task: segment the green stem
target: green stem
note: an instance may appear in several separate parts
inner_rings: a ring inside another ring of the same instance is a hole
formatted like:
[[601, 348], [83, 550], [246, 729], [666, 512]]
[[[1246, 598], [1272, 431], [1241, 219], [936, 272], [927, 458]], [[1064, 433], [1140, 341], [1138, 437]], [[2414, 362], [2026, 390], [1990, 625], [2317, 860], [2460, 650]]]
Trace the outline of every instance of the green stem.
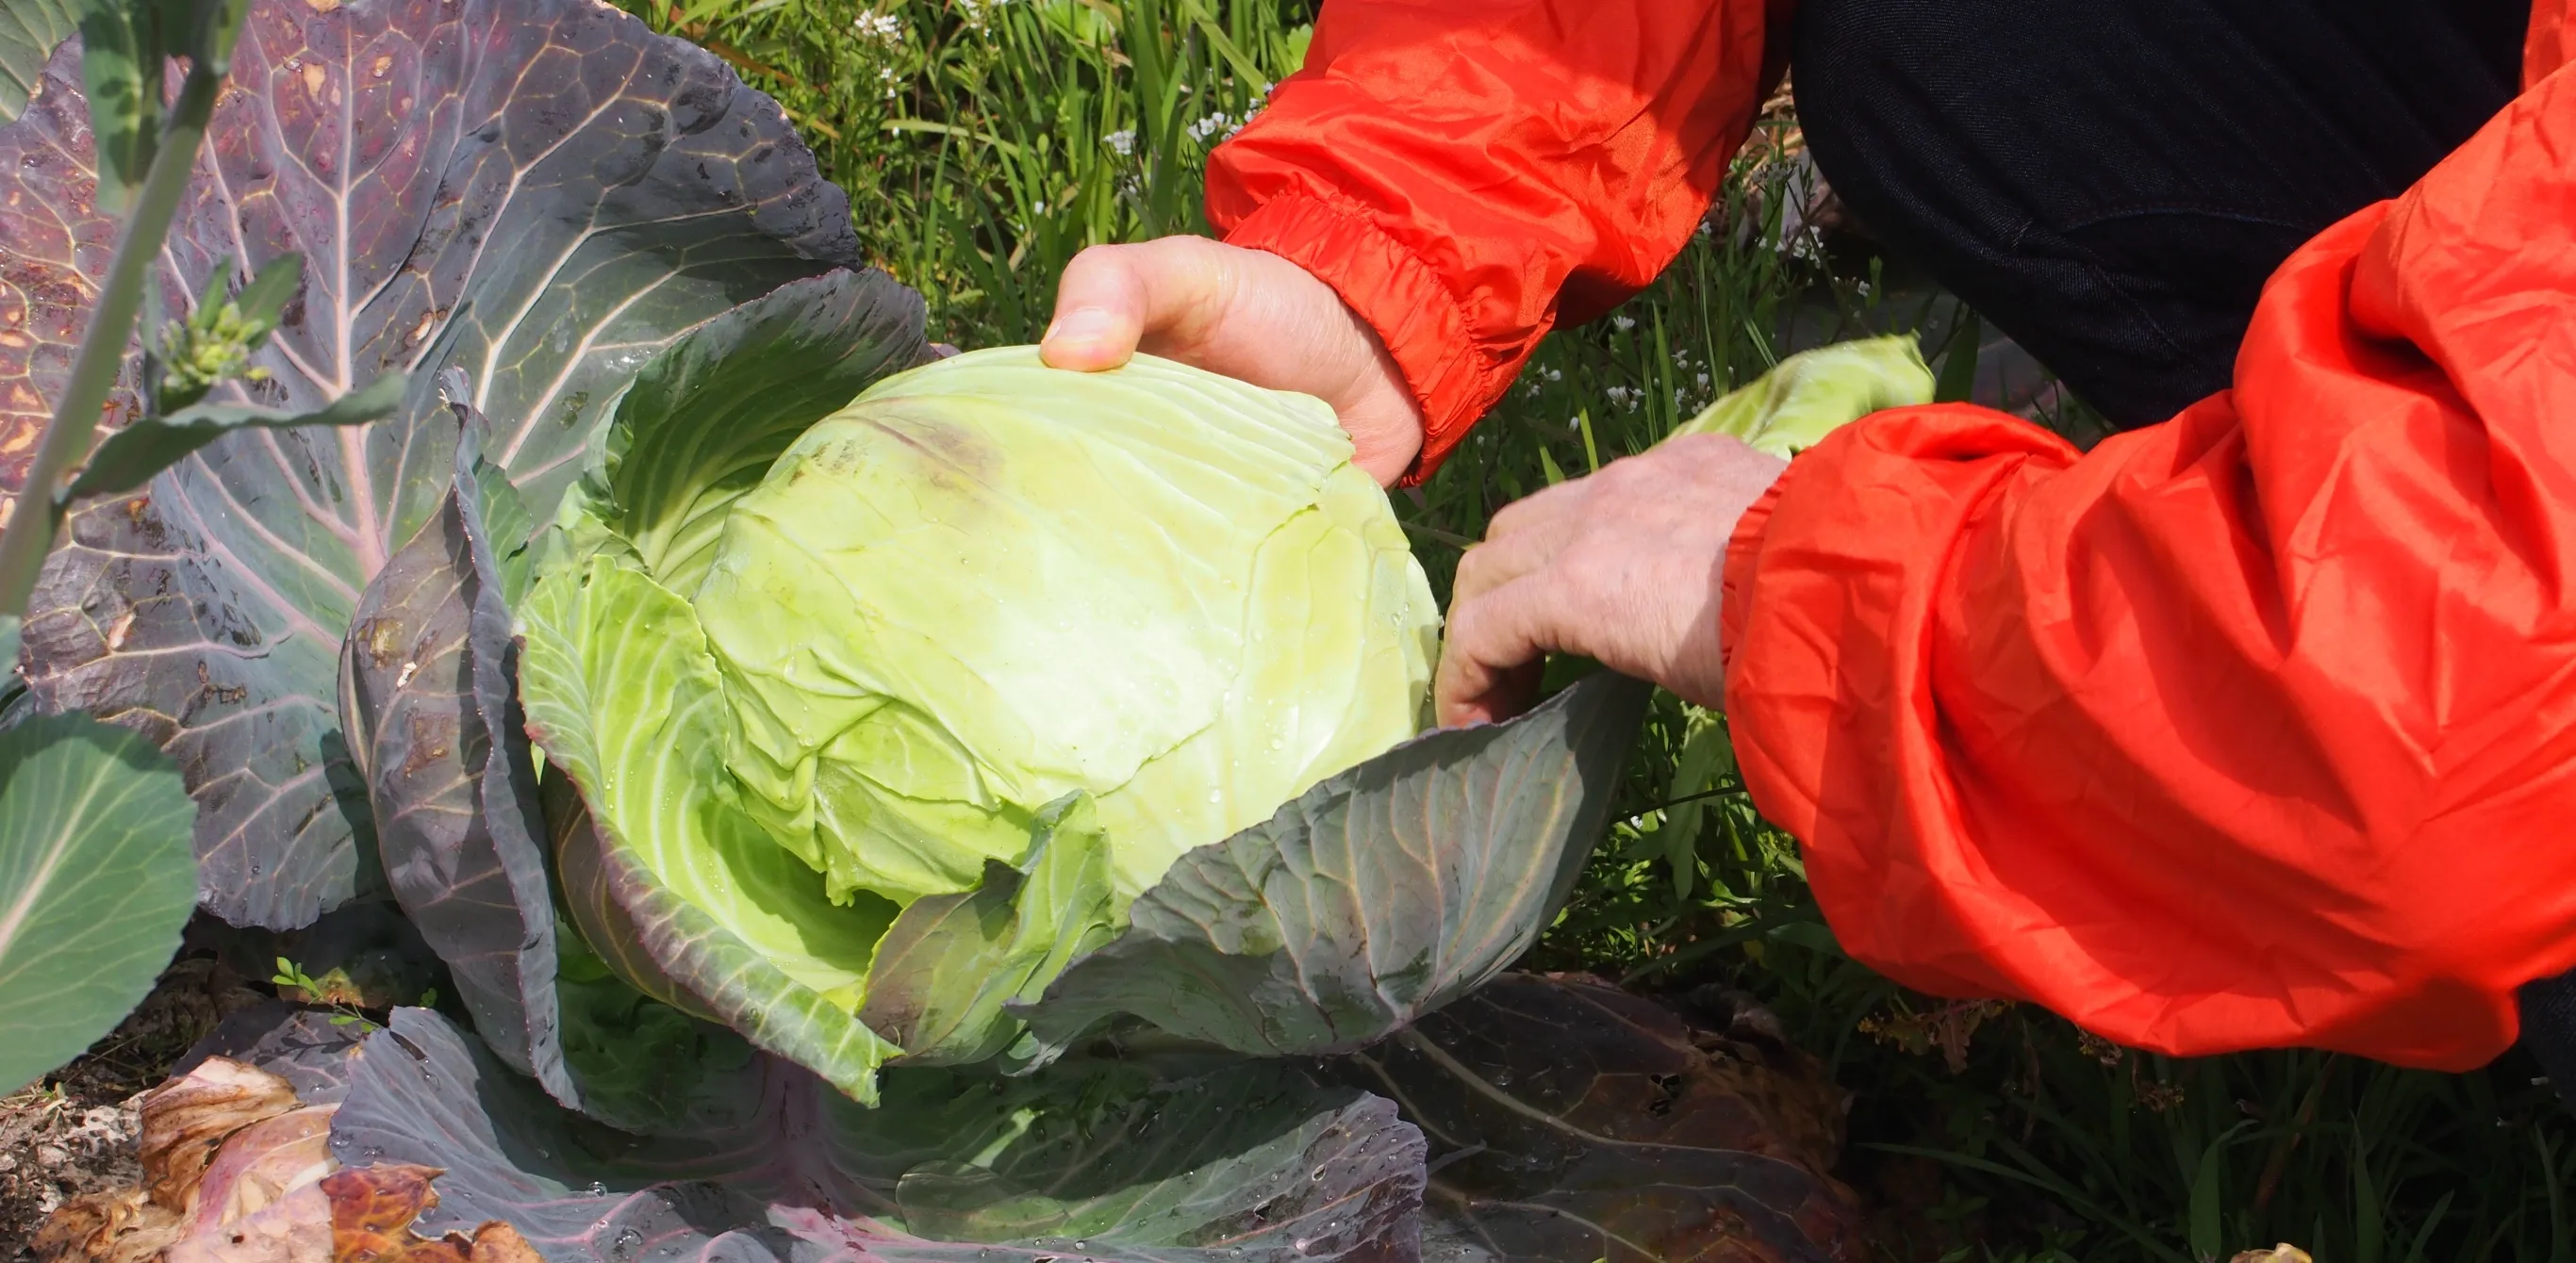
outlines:
[[161, 250], [190, 177], [224, 76], [199, 66], [187, 74], [156, 155], [138, 195], [135, 213], [124, 230], [65, 390], [39, 442], [11, 520], [0, 536], [0, 614], [23, 615], [61, 520], [64, 506], [58, 500], [67, 476], [89, 452], [103, 410], [123, 364], [148, 279], [147, 268]]

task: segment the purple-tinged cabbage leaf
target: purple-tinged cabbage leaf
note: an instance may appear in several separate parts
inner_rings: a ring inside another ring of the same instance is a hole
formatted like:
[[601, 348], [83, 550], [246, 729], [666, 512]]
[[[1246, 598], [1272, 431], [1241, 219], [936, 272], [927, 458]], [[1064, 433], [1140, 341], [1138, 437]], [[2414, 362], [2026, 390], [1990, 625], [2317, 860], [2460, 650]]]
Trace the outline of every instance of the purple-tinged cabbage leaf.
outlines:
[[[686, 331], [786, 283], [858, 264], [846, 206], [768, 98], [743, 86], [717, 58], [593, 0], [258, 0], [159, 271], [162, 309], [184, 315], [218, 259], [233, 259], [237, 283], [285, 252], [305, 257], [304, 285], [256, 363], [264, 379], [224, 386], [207, 402], [315, 413], [400, 370], [412, 376], [396, 416], [361, 428], [228, 433], [132, 494], [101, 497], [77, 509], [33, 603], [24, 634], [35, 700], [50, 710], [86, 709], [143, 731], [178, 758], [196, 803], [204, 906], [235, 923], [295, 927], [373, 887], [370, 809], [335, 706], [341, 641], [370, 581], [447, 501], [457, 428], [436, 383], [442, 369], [462, 368], [490, 429], [484, 453], [542, 522], [594, 456], [601, 423], [642, 365]], [[53, 58], [32, 107], [0, 133], [10, 197], [0, 200], [0, 316], [15, 332], [0, 348], [0, 451], [15, 451], [58, 393], [110, 247], [110, 228], [86, 198], [93, 178], [75, 48]], [[24, 481], [22, 463], [0, 462], [0, 490]]]
[[1117, 940], [1072, 964], [1036, 1002], [1016, 1006], [1040, 1040], [1059, 1049], [1108, 1018], [1132, 1014], [1170, 1033], [1257, 1055], [1341, 1053], [1371, 1043], [1474, 990], [1526, 952], [1563, 903], [1601, 831], [1649, 694], [1646, 684], [1604, 672], [1569, 688], [1531, 713], [1501, 725], [1432, 732], [1327, 780], [1281, 808], [1271, 821], [1187, 854], [1128, 910], [1130, 926]]
[[1606, 1260], [1610, 1263], [1836, 1263], [1868, 1256], [1856, 1197], [1829, 1174], [1839, 1154], [1846, 1097], [1758, 1020], [1717, 1031], [1696, 1026], [1657, 1002], [1592, 982], [1505, 975], [1387, 1042], [1330, 1064], [1338, 1081], [1393, 1098], [1433, 1141], [1424, 1228], [1426, 1255], [1478, 1263], [1560, 1263], [1564, 1260]]
[[1315, 1082], [1285, 1064], [1066, 1063], [1030, 1078], [990, 1078], [931, 1068], [889, 1072], [880, 1105], [861, 1108], [819, 1079], [769, 1057], [754, 1068], [759, 1109], [692, 1135], [650, 1139], [609, 1131], [558, 1107], [443, 1017], [405, 1008], [363, 1048], [332, 1130], [332, 1150], [343, 1163], [410, 1162], [441, 1168], [438, 1208], [419, 1225], [425, 1234], [506, 1219], [554, 1263], [700, 1259], [991, 1263], [1287, 1263], [1291, 1260], [1415, 1260], [1425, 1142], [1382, 1098]]
[[446, 964], [461, 1000], [500, 1057], [568, 1099], [579, 1100], [556, 1055], [555, 929], [542, 846], [537, 777], [519, 709], [508, 603], [514, 570], [523, 584], [529, 517], [514, 492], [481, 455], [489, 424], [466, 403], [464, 373], [452, 369], [443, 385], [460, 435], [448, 494], [437, 514], [391, 557], [365, 589], [343, 647], [339, 715], [371, 807], [388, 885], [414, 925]]
[[254, 1066], [287, 1080], [302, 1105], [336, 1104], [346, 1096], [355, 1055], [371, 1026], [332, 1019], [346, 1016], [329, 1010], [272, 1000], [259, 1002], [227, 1015], [171, 1067], [168, 1078], [184, 1077], [209, 1057], [220, 1056]]

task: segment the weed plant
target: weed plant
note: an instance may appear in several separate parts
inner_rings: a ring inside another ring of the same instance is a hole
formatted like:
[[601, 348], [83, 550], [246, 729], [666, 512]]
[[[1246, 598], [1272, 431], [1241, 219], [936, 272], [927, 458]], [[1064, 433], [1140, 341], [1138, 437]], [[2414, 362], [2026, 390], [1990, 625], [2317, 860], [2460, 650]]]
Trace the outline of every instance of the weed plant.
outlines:
[[[2182, 1061], [2112, 1047], [2030, 1006], [1947, 1002], [1905, 992], [1842, 954], [1808, 894], [1794, 843], [1760, 818], [1738, 782], [1724, 718], [1663, 697], [1632, 766], [1622, 815], [1530, 967], [1597, 972], [1647, 990], [1735, 989], [1758, 997], [1855, 1097], [1846, 1175], [1870, 1197], [1892, 1258], [2188, 1263], [2289, 1241], [2332, 1263], [2571, 1259], [2569, 1178], [2576, 1127], [2520, 1053], [2467, 1076], [2406, 1072], [2342, 1056], [2290, 1051]], [[1313, 15], [1310, 0], [621, 0], [658, 28], [701, 41], [782, 102], [844, 188], [873, 260], [927, 296], [937, 337], [966, 346], [1032, 341], [1046, 323], [1059, 270], [1083, 246], [1205, 229], [1198, 201], [1204, 160], [1302, 59]], [[1795, 213], [1802, 190], [1794, 120], [1777, 103], [1733, 166], [1720, 207], [1660, 281], [1606, 319], [1550, 336], [1509, 396], [1438, 476], [1397, 504], [1438, 584], [1500, 504], [1649, 445], [1712, 398], [1795, 350], [1867, 329], [1922, 328], [1949, 396], [1964, 395], [1975, 370], [1976, 322], [1889, 262], [1834, 247]], [[2039, 417], [2082, 440], [2095, 431], [2079, 406]]]

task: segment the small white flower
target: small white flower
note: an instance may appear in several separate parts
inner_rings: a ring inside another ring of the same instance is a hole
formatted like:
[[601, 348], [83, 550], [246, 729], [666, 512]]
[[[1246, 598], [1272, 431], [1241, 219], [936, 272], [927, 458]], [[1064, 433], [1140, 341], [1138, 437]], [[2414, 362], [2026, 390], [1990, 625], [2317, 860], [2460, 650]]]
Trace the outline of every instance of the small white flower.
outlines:
[[1613, 324], [1616, 331], [1624, 333], [1633, 329], [1636, 325], [1636, 320], [1625, 315], [1614, 315]]
[[1694, 378], [1695, 385], [1701, 390], [1705, 390], [1710, 386], [1711, 378], [1708, 373], [1698, 373]]
[[971, 29], [982, 30], [992, 10], [1003, 6], [1009, 0], [955, 0], [955, 6]]
[[1105, 145], [1120, 156], [1132, 155], [1136, 138], [1135, 129], [1122, 129], [1107, 134], [1102, 138]]
[[858, 14], [853, 20], [853, 30], [863, 39], [890, 44], [902, 43], [906, 34], [904, 25], [900, 18], [891, 13], [871, 13]]

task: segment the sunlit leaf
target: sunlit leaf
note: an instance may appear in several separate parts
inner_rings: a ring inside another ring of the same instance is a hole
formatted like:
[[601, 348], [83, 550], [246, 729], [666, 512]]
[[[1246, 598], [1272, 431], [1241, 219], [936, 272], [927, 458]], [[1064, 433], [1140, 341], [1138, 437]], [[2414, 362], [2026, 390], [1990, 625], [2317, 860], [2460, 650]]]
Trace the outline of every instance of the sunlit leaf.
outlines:
[[57, 46], [76, 33], [85, 0], [9, 0], [0, 6], [0, 125], [13, 120], [23, 111], [39, 85], [45, 65]]
[[135, 733], [80, 716], [35, 718], [0, 733], [0, 1032], [0, 1093], [10, 1092], [75, 1056], [110, 1030], [142, 999], [173, 954], [197, 896], [196, 871], [187, 841], [193, 811], [172, 761]]

